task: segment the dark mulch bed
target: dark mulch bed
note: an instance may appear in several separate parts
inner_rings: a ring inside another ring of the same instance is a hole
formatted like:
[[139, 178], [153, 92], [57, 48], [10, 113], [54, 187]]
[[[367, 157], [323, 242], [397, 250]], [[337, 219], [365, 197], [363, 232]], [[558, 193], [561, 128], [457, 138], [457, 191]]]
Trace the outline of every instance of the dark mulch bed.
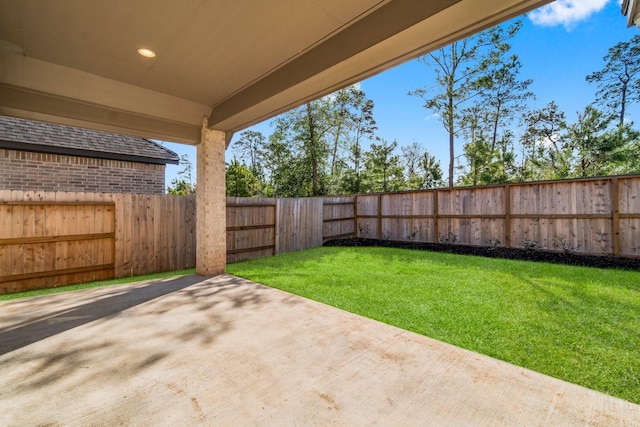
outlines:
[[561, 253], [501, 247], [482, 247], [428, 243], [405, 242], [359, 238], [345, 238], [326, 241], [323, 246], [371, 246], [400, 248], [431, 251], [446, 252], [455, 254], [470, 255], [489, 257], [552, 263], [603, 268], [614, 268], [632, 270], [640, 270], [640, 259], [604, 256], [579, 255], [572, 253]]

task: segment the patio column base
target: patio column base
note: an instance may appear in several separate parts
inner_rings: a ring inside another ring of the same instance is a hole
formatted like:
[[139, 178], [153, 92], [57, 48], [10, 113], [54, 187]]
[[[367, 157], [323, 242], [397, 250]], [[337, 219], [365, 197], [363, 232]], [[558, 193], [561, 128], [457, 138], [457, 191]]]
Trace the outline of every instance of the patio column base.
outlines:
[[226, 264], [226, 199], [225, 176], [225, 160], [226, 132], [208, 129], [206, 118], [202, 125], [200, 142], [197, 146], [197, 171], [196, 210], [197, 214], [196, 225], [196, 273], [205, 276], [210, 276], [224, 273]]

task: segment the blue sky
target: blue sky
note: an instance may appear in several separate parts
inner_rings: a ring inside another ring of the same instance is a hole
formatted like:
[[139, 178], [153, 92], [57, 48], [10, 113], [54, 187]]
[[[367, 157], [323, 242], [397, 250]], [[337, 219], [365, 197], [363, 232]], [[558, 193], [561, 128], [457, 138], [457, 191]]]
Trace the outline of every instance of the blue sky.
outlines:
[[[512, 52], [518, 55], [522, 64], [521, 79], [534, 79], [531, 89], [537, 97], [532, 107], [540, 108], [553, 100], [566, 113], [568, 121], [574, 121], [577, 113], [594, 100], [596, 87], [585, 82], [585, 76], [602, 68], [602, 60], [610, 47], [621, 41], [627, 41], [640, 31], [636, 27], [626, 28], [626, 19], [621, 14], [619, 0], [559, 0], [530, 14], [523, 20], [524, 26], [512, 41]], [[414, 60], [382, 73], [361, 82], [361, 88], [375, 104], [374, 114], [378, 127], [377, 135], [389, 141], [397, 140], [400, 147], [416, 141], [439, 160], [444, 171], [448, 165], [448, 138], [439, 121], [427, 110], [423, 108], [421, 99], [406, 95], [409, 91], [434, 85], [433, 73], [424, 64]], [[169, 148], [181, 155], [186, 153], [192, 162], [196, 164], [196, 147], [177, 144], [163, 143]], [[250, 128], [268, 136], [272, 131], [271, 122], [267, 121]], [[166, 181], [167, 186], [182, 167], [168, 164]], [[640, 116], [640, 106], [635, 104], [628, 114], [637, 123]], [[227, 160], [233, 156], [233, 142], [239, 137], [237, 132], [227, 153]], [[456, 155], [461, 154], [461, 146], [457, 146]]]

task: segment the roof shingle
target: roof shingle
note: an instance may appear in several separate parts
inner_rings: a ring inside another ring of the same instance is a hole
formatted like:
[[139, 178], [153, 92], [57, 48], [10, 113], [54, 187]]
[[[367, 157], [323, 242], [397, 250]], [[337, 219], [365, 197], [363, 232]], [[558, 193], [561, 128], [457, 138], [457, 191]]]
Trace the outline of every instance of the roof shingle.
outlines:
[[178, 164], [179, 158], [176, 153], [148, 139], [91, 130], [9, 117], [0, 116], [0, 147], [15, 148], [15, 144], [9, 147], [6, 143], [16, 143], [32, 151], [59, 152], [64, 155], [74, 152], [81, 156], [102, 158], [115, 156], [119, 158], [146, 163], [167, 163]]

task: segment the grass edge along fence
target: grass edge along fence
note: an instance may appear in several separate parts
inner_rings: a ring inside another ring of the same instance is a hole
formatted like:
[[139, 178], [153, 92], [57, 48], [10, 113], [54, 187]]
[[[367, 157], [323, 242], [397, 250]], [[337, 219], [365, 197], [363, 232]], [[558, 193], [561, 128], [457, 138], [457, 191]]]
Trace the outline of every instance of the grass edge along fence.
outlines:
[[552, 181], [547, 181], [446, 189], [421, 190], [393, 193], [364, 194], [352, 196], [284, 199], [227, 198], [227, 233], [228, 263], [319, 246], [326, 240], [349, 236], [406, 242], [508, 247], [591, 255], [620, 256], [634, 258], [640, 256], [640, 176], [618, 176]]

